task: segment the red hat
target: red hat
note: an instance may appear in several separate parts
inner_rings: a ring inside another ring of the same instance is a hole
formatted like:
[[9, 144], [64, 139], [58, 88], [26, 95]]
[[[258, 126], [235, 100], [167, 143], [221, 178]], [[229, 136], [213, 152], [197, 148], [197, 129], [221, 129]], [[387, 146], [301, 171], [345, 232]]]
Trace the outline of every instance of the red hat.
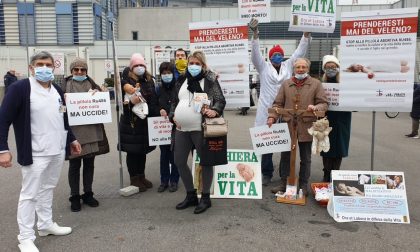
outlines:
[[271, 50], [270, 48], [269, 55], [269, 59], [271, 59], [272, 55], [275, 53], [279, 53], [283, 56], [284, 56], [284, 52], [280, 45], [275, 45]]

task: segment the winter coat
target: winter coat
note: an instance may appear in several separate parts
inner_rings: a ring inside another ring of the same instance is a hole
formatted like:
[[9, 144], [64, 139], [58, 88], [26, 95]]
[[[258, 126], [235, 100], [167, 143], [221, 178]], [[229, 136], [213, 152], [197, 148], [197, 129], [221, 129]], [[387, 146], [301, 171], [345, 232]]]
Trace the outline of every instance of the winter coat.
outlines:
[[121, 151], [131, 153], [146, 154], [154, 150], [157, 146], [149, 146], [148, 135], [148, 125], [147, 118], [150, 117], [159, 116], [159, 109], [158, 98], [155, 91], [155, 84], [152, 77], [148, 78], [140, 78], [126, 68], [123, 73], [121, 84], [122, 95], [124, 98], [125, 92], [123, 88], [125, 84], [129, 84], [135, 87], [138, 82], [140, 85], [140, 92], [147, 102], [149, 113], [145, 119], [141, 119], [131, 110], [134, 105], [130, 102], [123, 105], [123, 114], [121, 115], [120, 126], [120, 135]]
[[415, 119], [420, 119], [420, 84], [415, 84], [414, 86], [413, 99], [412, 112], [411, 110], [410, 116]]
[[268, 116], [268, 110], [272, 105], [275, 98], [278, 93], [281, 83], [292, 77], [293, 69], [293, 64], [296, 59], [305, 56], [310, 43], [311, 38], [306, 38], [303, 36], [300, 41], [299, 45], [295, 51], [288, 60], [282, 62], [279, 74], [270, 61], [265, 61], [260, 50], [259, 40], [257, 39], [252, 40], [252, 47], [251, 60], [259, 74], [260, 80], [260, 94], [258, 102], [255, 126], [261, 126], [266, 124]]
[[[204, 75], [204, 93], [207, 93], [208, 99], [212, 102], [209, 109], [215, 110], [219, 115], [223, 115], [223, 111], [226, 105], [226, 101], [219, 83], [218, 82], [216, 76], [213, 72], [207, 71]], [[173, 122], [174, 113], [177, 106], [179, 102], [178, 94], [181, 87], [186, 79], [186, 75], [181, 75], [177, 80], [175, 86], [174, 92], [172, 94], [172, 101], [171, 108], [169, 116], [169, 119]]]
[[[290, 79], [283, 82], [279, 91], [275, 99], [272, 107], [277, 108], [294, 109], [294, 98], [296, 94], [300, 94], [300, 101], [298, 105], [298, 110], [307, 110], [308, 105], [315, 105], [318, 111], [326, 111], [328, 107], [327, 100], [323, 87], [320, 81], [311, 77], [308, 77], [300, 88]], [[316, 117], [299, 117], [298, 121], [297, 132], [298, 142], [312, 142], [312, 136], [308, 134], [308, 129], [312, 126], [312, 122], [316, 121]], [[290, 134], [292, 133], [292, 116], [282, 116], [283, 120], [288, 123]], [[277, 113], [270, 113], [269, 116], [277, 120], [279, 116]]]
[[175, 88], [175, 80], [173, 80], [169, 87], [165, 86], [165, 85], [163, 82], [159, 89], [159, 103], [160, 109], [163, 109], [169, 114], [171, 106], [172, 97], [172, 93]]
[[17, 81], [17, 77], [9, 72], [8, 71], [4, 77], [5, 92], [7, 92], [8, 87], [13, 83]]
[[[332, 158], [347, 157], [348, 155], [350, 137], [351, 127], [351, 122], [352, 114], [351, 112], [337, 111], [327, 111], [326, 115], [332, 130], [329, 135], [330, 145], [330, 150], [327, 152], [321, 152], [322, 157]], [[329, 83], [334, 83], [332, 80], [328, 80]]]

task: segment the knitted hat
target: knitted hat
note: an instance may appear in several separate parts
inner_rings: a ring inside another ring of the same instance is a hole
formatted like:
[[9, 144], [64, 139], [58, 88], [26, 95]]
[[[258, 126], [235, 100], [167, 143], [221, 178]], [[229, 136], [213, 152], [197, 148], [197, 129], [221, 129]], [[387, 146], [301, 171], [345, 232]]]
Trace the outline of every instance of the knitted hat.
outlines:
[[75, 68], [77, 67], [84, 68], [87, 70], [88, 70], [88, 66], [86, 60], [81, 58], [77, 58], [73, 60], [70, 65], [70, 69], [71, 71]]
[[138, 53], [134, 53], [131, 57], [130, 62], [130, 66], [129, 64], [131, 71], [133, 67], [137, 65], [142, 65], [146, 66], [144, 58], [142, 55], [143, 54]]
[[280, 45], [275, 45], [271, 50], [270, 48], [269, 55], [269, 59], [271, 59], [272, 55], [275, 53], [279, 53], [283, 56], [284, 56], [284, 52]]
[[325, 55], [323, 58], [322, 63], [322, 67], [324, 71], [325, 69], [325, 65], [330, 62], [331, 62], [335, 63], [339, 68], [340, 66], [339, 60], [334, 56], [332, 55]]

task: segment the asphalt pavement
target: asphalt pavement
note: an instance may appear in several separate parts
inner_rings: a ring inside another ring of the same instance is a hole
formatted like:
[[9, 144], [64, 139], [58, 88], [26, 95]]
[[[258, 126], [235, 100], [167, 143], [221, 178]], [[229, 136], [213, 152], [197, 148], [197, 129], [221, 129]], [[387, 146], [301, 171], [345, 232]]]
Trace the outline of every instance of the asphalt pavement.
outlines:
[[[213, 199], [211, 208], [205, 214], [193, 215], [193, 208], [180, 211], [175, 209], [175, 205], [184, 199], [185, 191], [182, 184], [177, 192], [156, 193], [160, 182], [159, 171], [159, 156], [160, 152], [158, 148], [147, 156], [146, 176], [154, 183], [154, 187], [146, 192], [127, 197], [123, 197], [118, 194], [119, 184], [119, 160], [116, 148], [117, 136], [117, 123], [107, 124], [106, 128], [111, 147], [111, 153], [97, 157], [93, 187], [95, 195], [101, 204], [97, 209], [83, 205], [81, 212], [74, 213], [70, 211], [69, 190], [67, 178], [68, 161], [64, 165], [59, 184], [55, 190], [53, 208], [54, 220], [61, 225], [67, 225], [73, 227], [73, 234], [61, 237], [37, 237], [35, 243], [42, 252], [73, 251], [273, 251], [420, 251], [420, 207], [419, 183], [420, 171], [420, 139], [411, 139], [403, 136], [411, 131], [411, 120], [408, 113], [401, 113], [396, 119], [388, 119], [383, 112], [377, 112], [376, 117], [376, 131], [374, 169], [388, 171], [404, 171], [405, 175], [411, 224], [368, 223], [364, 222], [337, 223], [328, 214], [325, 208], [320, 207], [310, 194], [306, 206], [299, 206], [276, 203], [269, 189], [279, 181], [278, 170], [280, 154], [274, 154], [276, 173], [271, 185], [263, 188], [263, 200], [229, 199]], [[0, 169], [0, 251], [18, 251], [16, 212], [21, 180], [20, 170], [15, 160], [13, 168]], [[342, 161], [342, 170], [371, 170], [371, 160], [372, 112], [358, 112], [353, 113], [350, 155]], [[255, 110], [251, 110], [246, 116], [239, 115], [239, 110], [226, 112], [225, 116], [229, 122], [228, 148], [251, 149], [249, 130], [253, 125], [255, 117]], [[320, 156], [312, 156], [312, 169], [311, 182], [319, 182], [322, 178], [322, 162]], [[130, 184], [123, 154], [124, 187]], [[14, 138], [12, 130], [9, 140], [16, 161]]]

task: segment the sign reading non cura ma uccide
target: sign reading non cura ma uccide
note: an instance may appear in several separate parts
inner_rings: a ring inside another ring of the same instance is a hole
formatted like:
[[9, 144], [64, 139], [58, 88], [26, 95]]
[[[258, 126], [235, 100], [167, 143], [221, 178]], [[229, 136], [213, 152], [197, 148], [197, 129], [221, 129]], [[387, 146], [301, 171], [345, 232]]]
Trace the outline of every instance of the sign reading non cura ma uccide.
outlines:
[[67, 113], [69, 121], [69, 125], [84, 125], [102, 123], [107, 123], [112, 122], [112, 119], [109, 92], [97, 92], [95, 93], [88, 92], [84, 93], [66, 93], [66, 99]]

